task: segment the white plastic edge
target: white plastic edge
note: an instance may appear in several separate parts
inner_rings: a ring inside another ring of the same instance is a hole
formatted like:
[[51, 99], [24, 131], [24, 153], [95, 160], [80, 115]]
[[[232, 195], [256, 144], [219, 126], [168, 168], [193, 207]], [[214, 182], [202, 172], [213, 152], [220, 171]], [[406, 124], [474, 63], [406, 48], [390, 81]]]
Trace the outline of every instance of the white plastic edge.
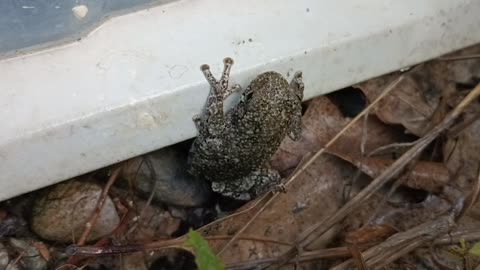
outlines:
[[217, 75], [221, 68], [223, 57], [234, 57], [233, 80], [245, 86], [260, 71], [275, 70], [290, 78], [295, 70], [303, 70], [307, 99], [480, 42], [480, 1], [476, 0], [342, 0], [338, 1], [316, 0], [201, 0], [185, 0], [118, 17], [107, 22], [79, 42], [0, 62], [0, 198], [2, 200], [58, 182], [195, 136], [196, 132], [191, 117], [201, 110], [209, 89], [199, 69], [200, 64], [208, 63]]

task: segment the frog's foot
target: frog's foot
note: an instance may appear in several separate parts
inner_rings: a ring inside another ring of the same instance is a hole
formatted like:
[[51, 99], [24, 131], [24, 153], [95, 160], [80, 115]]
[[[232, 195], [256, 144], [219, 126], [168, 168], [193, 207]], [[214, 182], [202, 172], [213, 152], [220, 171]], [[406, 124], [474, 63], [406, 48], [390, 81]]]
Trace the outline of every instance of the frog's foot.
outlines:
[[290, 81], [290, 86], [294, 91], [295, 95], [299, 98], [300, 102], [303, 100], [304, 86], [303, 80], [302, 73], [301, 71], [296, 71], [298, 72], [295, 72], [294, 76], [291, 82]]
[[277, 171], [269, 169], [262, 168], [252, 172], [248, 175], [244, 177], [238, 179], [221, 182], [212, 182], [212, 190], [225, 196], [233, 198], [239, 200], [250, 200], [259, 196], [271, 190], [280, 183], [281, 177]]
[[304, 84], [302, 78], [302, 72], [298, 71], [294, 74], [294, 76], [290, 84], [290, 87], [298, 98], [298, 105], [297, 103], [298, 108], [295, 110], [295, 114], [293, 115], [292, 124], [290, 129], [288, 133], [288, 135], [292, 140], [296, 141], [300, 139], [301, 137], [301, 122], [302, 114], [301, 103], [303, 99], [304, 88]]
[[285, 193], [287, 192], [286, 187], [283, 183], [281, 183], [279, 184], [275, 186], [274, 186], [272, 190], [277, 193]]
[[214, 77], [210, 70], [209, 65], [205, 64], [201, 66], [201, 70], [208, 82], [212, 88], [214, 95], [218, 98], [224, 98], [229, 95], [225, 93], [232, 93], [234, 90], [228, 88], [229, 79], [231, 68], [234, 62], [232, 58], [228, 57], [223, 60], [224, 64], [224, 68], [221, 77], [219, 81]]
[[198, 131], [201, 132], [203, 131], [203, 126], [201, 118], [201, 116], [197, 114], [193, 116], [192, 119]]
[[228, 57], [227, 57], [223, 60], [224, 64], [224, 70], [223, 70], [221, 78], [219, 82], [224, 93], [227, 91], [228, 87], [229, 78], [230, 74], [231, 68], [234, 62], [232, 58]]

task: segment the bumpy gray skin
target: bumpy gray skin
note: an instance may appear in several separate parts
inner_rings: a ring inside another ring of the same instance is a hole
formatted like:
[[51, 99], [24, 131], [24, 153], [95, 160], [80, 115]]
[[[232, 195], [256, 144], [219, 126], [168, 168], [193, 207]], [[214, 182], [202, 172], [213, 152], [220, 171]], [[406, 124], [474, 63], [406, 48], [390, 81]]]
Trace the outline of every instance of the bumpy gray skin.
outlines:
[[301, 72], [297, 72], [290, 84], [279, 74], [275, 72], [266, 72], [255, 78], [243, 93], [241, 100], [237, 105], [225, 114], [223, 108], [223, 101], [232, 93], [241, 89], [239, 85], [229, 86], [229, 75], [233, 60], [229, 58], [224, 58], [224, 70], [218, 82], [211, 73], [208, 65], [202, 65], [201, 69], [211, 86], [211, 90], [207, 100], [205, 116], [201, 117], [197, 115], [193, 118], [199, 133], [190, 150], [188, 164], [190, 173], [203, 178], [212, 182], [212, 190], [226, 196], [241, 200], [249, 200], [269, 190], [280, 183], [280, 175], [275, 171], [264, 167], [276, 150], [286, 135], [295, 141], [300, 137], [301, 129], [301, 104], [304, 88]]

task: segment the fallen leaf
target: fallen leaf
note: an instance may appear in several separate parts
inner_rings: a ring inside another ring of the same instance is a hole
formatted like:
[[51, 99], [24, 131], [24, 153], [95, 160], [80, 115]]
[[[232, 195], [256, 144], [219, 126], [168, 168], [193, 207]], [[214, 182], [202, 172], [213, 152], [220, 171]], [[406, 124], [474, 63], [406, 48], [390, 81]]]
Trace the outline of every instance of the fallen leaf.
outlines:
[[[340, 205], [340, 196], [344, 180], [354, 173], [354, 168], [348, 164], [330, 155], [326, 155], [319, 158], [289, 186], [287, 193], [279, 194], [273, 203], [263, 211], [241, 235], [242, 237], [229, 247], [221, 256], [222, 261], [229, 263], [279, 256], [292, 245], [300, 234], [312, 225], [336, 211]], [[231, 236], [241, 229], [248, 220], [262, 207], [263, 203], [255, 204], [259, 201], [253, 201], [238, 210], [240, 214], [234, 215], [209, 225], [200, 230], [205, 237], [218, 236]], [[312, 248], [325, 247], [336, 233], [338, 228], [335, 227], [312, 245]], [[221, 249], [228, 239], [221, 240], [209, 241], [212, 248], [216, 253]], [[254, 207], [245, 213], [241, 211]]]
[[[379, 119], [385, 123], [403, 125], [409, 132], [418, 136], [424, 135], [430, 128], [435, 123], [432, 121], [434, 113], [440, 104], [441, 98], [446, 93], [454, 92], [455, 86], [450, 73], [446, 62], [431, 61], [418, 66], [404, 75], [405, 77], [390, 94], [381, 100], [375, 108], [375, 112]], [[394, 72], [353, 86], [359, 88], [365, 95], [370, 102], [376, 99], [391, 82], [401, 74], [398, 72]]]
[[[466, 114], [465, 118], [472, 119], [475, 121], [470, 123], [457, 133], [448, 136], [443, 148], [444, 161], [451, 175], [455, 177], [457, 186], [468, 191], [471, 189], [472, 183], [476, 183], [480, 169], [480, 122], [478, 117], [480, 114], [480, 110], [478, 112]], [[480, 109], [479, 103], [477, 103], [475, 108]]]
[[[435, 193], [439, 193], [445, 185], [449, 183], [450, 177], [447, 168], [442, 163], [422, 161], [417, 161], [413, 166], [409, 167], [408, 172], [405, 173], [403, 177], [407, 179], [402, 179], [402, 184], [415, 189], [420, 189]], [[381, 174], [384, 170], [393, 164], [396, 161], [392, 159], [381, 158], [363, 157], [357, 154], [328, 151], [331, 153], [342, 159], [351, 163], [360, 169], [364, 173], [374, 178]]]
[[36, 248], [42, 257], [45, 261], [49, 262], [51, 257], [48, 248], [44, 243], [40, 242], [37, 242], [35, 241], [31, 243], [32, 246]]
[[[311, 101], [302, 119], [302, 129], [301, 138], [297, 141], [293, 141], [287, 138], [283, 141], [278, 150], [274, 155], [270, 163], [272, 167], [281, 172], [285, 172], [290, 169], [295, 168], [305, 155], [309, 153], [318, 151], [344, 127], [351, 119], [344, 117], [335, 105], [326, 96], [321, 96]], [[405, 137], [401, 134], [382, 123], [375, 116], [369, 115], [366, 127], [364, 121], [360, 121], [347, 130], [331, 148], [340, 151], [348, 151], [354, 153], [361, 153], [362, 138], [365, 131], [365, 151], [369, 152], [379, 147], [396, 142], [400, 142], [405, 141]]]
[[345, 242], [351, 244], [359, 245], [366, 244], [371, 244], [383, 241], [384, 240], [394, 234], [398, 232], [396, 229], [389, 225], [383, 224], [378, 225], [366, 226], [353, 231], [347, 233], [345, 238]]

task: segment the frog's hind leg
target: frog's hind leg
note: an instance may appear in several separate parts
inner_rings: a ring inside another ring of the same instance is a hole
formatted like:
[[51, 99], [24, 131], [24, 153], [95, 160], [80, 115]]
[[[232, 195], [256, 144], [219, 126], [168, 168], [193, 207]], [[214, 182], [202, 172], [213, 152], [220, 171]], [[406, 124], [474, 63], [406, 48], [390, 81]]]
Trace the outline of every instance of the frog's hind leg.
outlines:
[[211, 89], [207, 98], [205, 117], [204, 115], [205, 122], [202, 122], [199, 116], [194, 116], [193, 120], [195, 123], [199, 132], [204, 134], [208, 133], [215, 134], [220, 132], [219, 130], [224, 124], [223, 97], [223, 93], [220, 82], [216, 80], [212, 73], [211, 74], [210, 67], [205, 64], [201, 66], [201, 70], [211, 87]]
[[221, 79], [217, 81], [211, 72], [208, 65], [202, 65], [201, 69], [205, 77], [211, 86], [211, 90], [207, 100], [206, 108], [207, 110], [205, 117], [206, 124], [196, 123], [197, 127], [198, 126], [206, 132], [205, 127], [207, 127], [210, 134], [217, 135], [221, 134], [225, 126], [225, 119], [223, 107], [223, 100], [230, 94], [234, 91], [238, 89], [238, 87], [233, 87], [232, 90], [228, 88], [228, 82], [232, 65], [234, 60], [228, 57], [224, 59], [224, 69], [222, 73]]
[[288, 135], [292, 140], [298, 140], [301, 136], [301, 122], [302, 114], [301, 103], [303, 99], [304, 89], [304, 84], [302, 78], [302, 72], [297, 71], [294, 76], [290, 84], [290, 87], [298, 99], [298, 103], [294, 106], [296, 106], [293, 117], [292, 124], [290, 129]]
[[277, 171], [271, 169], [261, 168], [252, 172], [248, 175], [234, 180], [230, 179], [225, 182], [212, 182], [212, 190], [225, 196], [233, 198], [239, 200], [250, 200], [259, 196], [277, 187], [280, 183], [281, 177]]

